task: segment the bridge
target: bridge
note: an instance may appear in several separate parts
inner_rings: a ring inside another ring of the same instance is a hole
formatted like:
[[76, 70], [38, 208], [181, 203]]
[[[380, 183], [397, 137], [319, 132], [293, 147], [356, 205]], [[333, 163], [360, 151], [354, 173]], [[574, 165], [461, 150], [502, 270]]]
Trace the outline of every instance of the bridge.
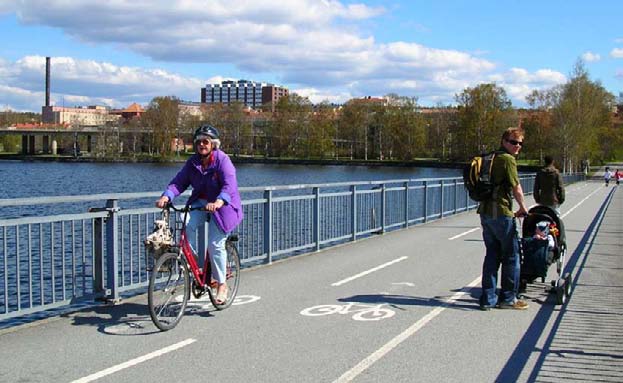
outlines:
[[[242, 226], [240, 249], [245, 266], [238, 300], [228, 311], [215, 311], [206, 300], [195, 300], [177, 329], [161, 334], [150, 322], [139, 276], [135, 233], [146, 230], [157, 211], [143, 207], [121, 207], [123, 201], [135, 198], [153, 199], [157, 194], [84, 196], [70, 203], [92, 204], [99, 199], [106, 200], [105, 209], [56, 217], [24, 217], [0, 219], [5, 276], [1, 360], [0, 381], [202, 381], [206, 379], [266, 382], [297, 381], [362, 382], [393, 381], [619, 381], [623, 369], [620, 320], [623, 310], [620, 300], [623, 238], [621, 231], [622, 192], [614, 186], [604, 187], [602, 183], [579, 180], [567, 187], [568, 198], [561, 210], [566, 227], [569, 261], [573, 279], [571, 299], [560, 307], [546, 290], [550, 282], [530, 284], [525, 296], [531, 306], [525, 313], [511, 310], [478, 311], [479, 278], [484, 248], [473, 204], [465, 196], [459, 179], [401, 180], [384, 183], [336, 184], [294, 188], [245, 189], [246, 226]], [[39, 236], [73, 238], [53, 243], [57, 255], [75, 253], [54, 273], [58, 279], [43, 286], [44, 305], [40, 307], [42, 320], [28, 320], [37, 305], [37, 265], [33, 260], [34, 278], [25, 282], [26, 267], [20, 269], [17, 285], [23, 287], [12, 302], [15, 280], [7, 282], [6, 271], [20, 262], [10, 261], [7, 252], [14, 245], [23, 259], [38, 259]], [[0, 200], [0, 207], [13, 208], [34, 202], [30, 200]], [[99, 277], [88, 272], [99, 267], [88, 262], [81, 275], [81, 257], [102, 263]], [[49, 310], [76, 303], [86, 307], [44, 316]], [[99, 297], [117, 305], [91, 304]], [[531, 190], [531, 177], [522, 179], [525, 190]], [[117, 262], [108, 263], [107, 256], [117, 252]], [[81, 285], [94, 286], [85, 293], [81, 291]], [[49, 202], [64, 203], [63, 196]]]
[[78, 148], [79, 140], [85, 143], [84, 149], [90, 153], [96, 136], [103, 134], [113, 134], [123, 136], [135, 134], [142, 134], [151, 132], [151, 128], [139, 127], [115, 126], [77, 126], [79, 127], [50, 124], [18, 124], [18, 126], [0, 127], [0, 136], [13, 135], [17, 135], [21, 136], [21, 153], [25, 155], [31, 155], [39, 153], [46, 154], [54, 154], [54, 144], [59, 137], [69, 137], [73, 139], [74, 148]]

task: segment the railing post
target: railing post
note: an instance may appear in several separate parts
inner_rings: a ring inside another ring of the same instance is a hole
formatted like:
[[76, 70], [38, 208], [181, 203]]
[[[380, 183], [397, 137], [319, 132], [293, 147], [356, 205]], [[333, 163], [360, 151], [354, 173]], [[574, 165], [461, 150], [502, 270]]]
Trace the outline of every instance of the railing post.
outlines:
[[426, 180], [424, 180], [424, 199], [423, 197], [424, 207], [423, 212], [424, 218], [423, 222], [427, 222], [427, 218], [428, 216], [427, 212], [428, 200], [428, 181]]
[[320, 215], [321, 217], [320, 210], [320, 187], [314, 187], [313, 190], [314, 195], [314, 199], [313, 226], [313, 240], [315, 244], [315, 250], [318, 251], [320, 250]]
[[386, 207], [385, 209], [386, 201], [386, 186], [383, 182], [381, 185], [381, 210], [380, 214], [381, 222], [381, 233], [385, 233], [385, 215]]
[[115, 303], [119, 301], [118, 282], [118, 265], [119, 243], [118, 233], [119, 227], [119, 219], [117, 213], [120, 210], [118, 206], [118, 200], [113, 199], [106, 202], [106, 209], [109, 214], [106, 223], [106, 290], [105, 292], [106, 300]]
[[456, 216], [458, 209], [458, 183], [457, 179], [454, 179], [454, 213]]
[[357, 204], [356, 189], [356, 185], [352, 185], [351, 188], [352, 197], [351, 198], [351, 209], [352, 231], [352, 241], [355, 241], [357, 236]]
[[105, 268], [104, 257], [104, 218], [95, 218], [93, 224], [93, 242], [94, 250], [93, 291], [98, 298], [103, 298], [106, 294], [105, 289], [104, 272]]
[[443, 218], [444, 210], [444, 181], [442, 180], [440, 180], [440, 219]]
[[266, 201], [264, 207], [264, 251], [267, 257], [266, 262], [268, 264], [272, 263], [272, 225], [273, 221], [272, 212], [272, 190], [264, 190], [264, 197]]
[[405, 193], [404, 197], [405, 203], [405, 212], [404, 210], [405, 218], [405, 223], [404, 227], [407, 228], [409, 224], [409, 182], [407, 181], [405, 182], [404, 183]]

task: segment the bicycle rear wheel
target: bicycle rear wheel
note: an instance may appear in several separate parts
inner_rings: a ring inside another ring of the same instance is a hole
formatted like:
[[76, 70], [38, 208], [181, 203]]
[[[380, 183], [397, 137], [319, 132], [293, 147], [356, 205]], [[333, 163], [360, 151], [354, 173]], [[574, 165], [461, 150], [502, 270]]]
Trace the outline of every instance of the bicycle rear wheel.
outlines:
[[229, 240], [226, 243], [227, 258], [226, 271], [226, 281], [228, 288], [227, 300], [222, 304], [216, 304], [216, 292], [209, 294], [212, 303], [217, 310], [222, 310], [228, 308], [233, 302], [236, 296], [239, 285], [240, 277], [240, 261], [238, 252], [234, 242]]
[[190, 292], [190, 282], [188, 269], [186, 264], [176, 253], [164, 253], [156, 262], [150, 276], [148, 292], [148, 303], [150, 315], [153, 322], [162, 332], [173, 328], [178, 324], [182, 317], [187, 304]]

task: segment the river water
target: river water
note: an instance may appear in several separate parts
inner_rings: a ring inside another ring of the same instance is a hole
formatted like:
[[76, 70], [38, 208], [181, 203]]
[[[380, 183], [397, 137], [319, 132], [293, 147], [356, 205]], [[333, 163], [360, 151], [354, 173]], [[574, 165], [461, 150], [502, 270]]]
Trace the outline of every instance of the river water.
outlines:
[[[182, 163], [155, 164], [149, 163], [90, 163], [1, 161], [0, 166], [0, 199], [48, 196], [96, 194], [103, 193], [147, 192], [162, 191], [181, 167]], [[236, 164], [238, 181], [240, 187], [298, 184], [362, 181], [416, 178], [430, 178], [460, 176], [460, 170], [454, 169], [409, 167], [289, 165], [257, 164]]]
[[[54, 196], [87, 195], [91, 194], [157, 192], [162, 191], [181, 167], [182, 163], [155, 164], [151, 163], [112, 163], [0, 161], [0, 199]], [[401, 179], [451, 177], [460, 175], [460, 169], [427, 168], [423, 167], [304, 165], [242, 164], [236, 164], [238, 183], [242, 187], [361, 181], [371, 181]], [[61, 210], [68, 213], [67, 206], [57, 209], [48, 206], [44, 210], [33, 208], [16, 207], [0, 208], [0, 218], [49, 214], [54, 210]], [[76, 211], [84, 212], [85, 206], [75, 205]]]

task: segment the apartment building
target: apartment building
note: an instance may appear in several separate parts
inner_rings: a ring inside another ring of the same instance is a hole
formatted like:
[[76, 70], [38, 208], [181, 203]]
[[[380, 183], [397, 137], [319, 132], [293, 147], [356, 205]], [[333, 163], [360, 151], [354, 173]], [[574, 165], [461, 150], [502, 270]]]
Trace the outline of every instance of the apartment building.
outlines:
[[279, 98], [289, 94], [286, 88], [276, 86], [272, 84], [261, 83], [242, 79], [237, 81], [228, 80], [223, 81], [219, 84], [207, 84], [205, 88], [201, 88], [201, 102], [208, 104], [222, 103], [223, 104], [230, 104], [237, 101], [243, 103], [244, 105], [253, 109], [260, 109], [264, 104], [275, 103]]

